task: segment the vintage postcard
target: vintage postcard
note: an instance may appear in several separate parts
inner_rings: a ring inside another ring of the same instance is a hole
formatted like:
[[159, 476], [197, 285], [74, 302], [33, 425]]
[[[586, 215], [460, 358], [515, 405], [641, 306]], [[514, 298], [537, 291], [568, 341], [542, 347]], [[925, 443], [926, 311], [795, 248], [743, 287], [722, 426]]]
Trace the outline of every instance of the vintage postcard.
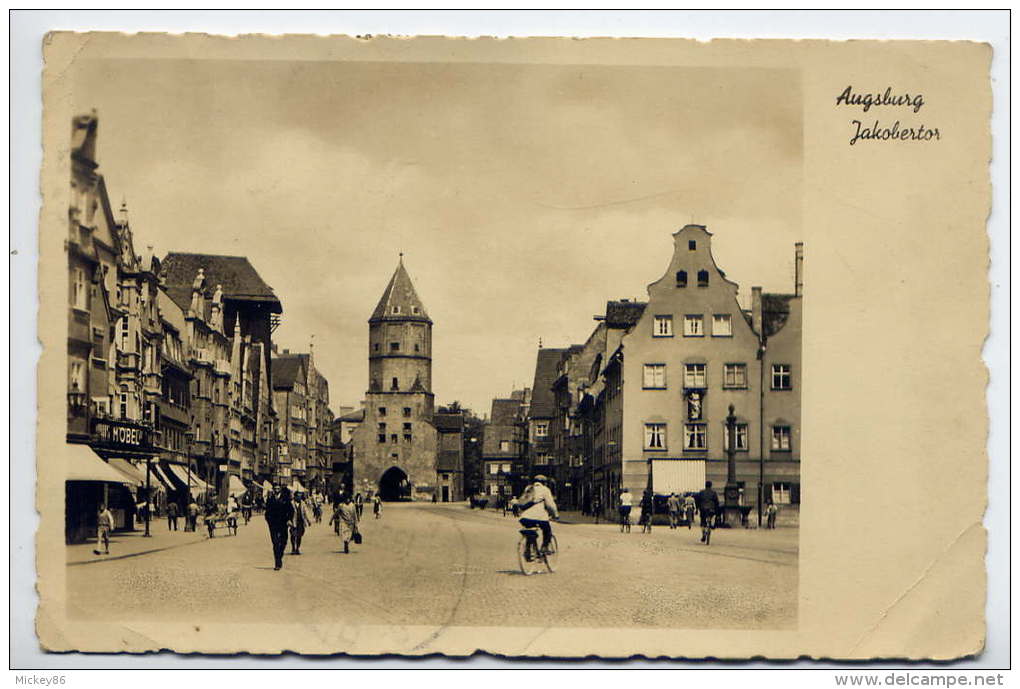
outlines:
[[955, 658], [980, 652], [985, 639], [986, 371], [979, 354], [988, 329], [990, 47], [971, 42], [497, 39], [53, 33], [45, 41], [38, 452], [38, 640], [48, 651], [452, 655], [716, 658]]

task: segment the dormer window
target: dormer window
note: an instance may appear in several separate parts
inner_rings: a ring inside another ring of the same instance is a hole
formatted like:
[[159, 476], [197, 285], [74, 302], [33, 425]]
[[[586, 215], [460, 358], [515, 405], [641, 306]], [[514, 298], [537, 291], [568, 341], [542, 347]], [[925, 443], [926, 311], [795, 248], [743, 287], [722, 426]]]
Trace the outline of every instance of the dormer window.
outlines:
[[696, 251], [697, 247], [697, 244], [695, 240], [689, 240], [688, 245], [689, 251]]
[[414, 315], [418, 315], [420, 311], [418, 307], [416, 306], [411, 306], [411, 314]]
[[400, 307], [399, 305], [395, 305], [391, 307], [391, 314], [395, 315], [399, 315], [401, 311]]
[[685, 288], [687, 285], [687, 272], [682, 270], [676, 272], [676, 286], [679, 288]]
[[709, 272], [706, 270], [699, 270], [698, 273], [698, 287], [707, 287], [709, 283]]

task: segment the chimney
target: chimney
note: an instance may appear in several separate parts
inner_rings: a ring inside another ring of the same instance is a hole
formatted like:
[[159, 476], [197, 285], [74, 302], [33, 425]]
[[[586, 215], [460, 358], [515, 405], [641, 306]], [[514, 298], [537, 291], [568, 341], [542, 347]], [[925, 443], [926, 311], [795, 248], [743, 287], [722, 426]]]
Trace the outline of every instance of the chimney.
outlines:
[[797, 242], [795, 245], [795, 296], [799, 297], [803, 296], [803, 242]]
[[755, 285], [752, 289], [752, 303], [751, 307], [752, 313], [752, 328], [760, 337], [763, 336], [762, 291], [762, 287]]

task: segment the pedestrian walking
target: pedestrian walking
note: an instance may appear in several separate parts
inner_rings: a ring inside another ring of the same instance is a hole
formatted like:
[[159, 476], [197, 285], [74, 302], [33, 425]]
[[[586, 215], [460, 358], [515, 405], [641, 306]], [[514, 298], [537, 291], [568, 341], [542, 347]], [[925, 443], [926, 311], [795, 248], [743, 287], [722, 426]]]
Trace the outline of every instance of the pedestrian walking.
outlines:
[[766, 510], [767, 520], [767, 529], [775, 529], [777, 516], [778, 512], [778, 508], [772, 500], [769, 500]]
[[704, 489], [697, 494], [696, 500], [701, 518], [702, 533], [701, 542], [710, 545], [711, 532], [713, 527], [713, 520], [719, 508], [719, 501], [718, 494], [713, 490], [711, 481], [706, 481]]
[[515, 519], [520, 517], [520, 504], [516, 496], [512, 496], [509, 502], [510, 509], [512, 514]]
[[654, 509], [653, 493], [649, 490], [644, 490], [640, 504], [641, 514], [640, 519], [640, 523], [642, 527], [642, 533], [650, 533], [652, 529], [652, 520]]
[[197, 529], [197, 521], [199, 513], [199, 507], [196, 501], [193, 498], [188, 505], [186, 528], [187, 531], [195, 532]]
[[242, 496], [241, 505], [242, 516], [246, 525], [250, 522], [252, 514], [253, 500], [250, 490]]
[[[104, 554], [109, 555], [110, 538], [114, 524], [114, 519], [106, 504], [102, 504], [98, 509], [97, 514], [97, 547], [92, 551], [97, 555]], [[100, 546], [103, 546], [103, 552], [99, 550]]]
[[308, 514], [306, 509], [305, 502], [302, 495], [299, 493], [294, 496], [292, 515], [289, 523], [291, 543], [291, 555], [301, 555], [300, 548], [304, 533], [309, 522]]
[[289, 491], [286, 487], [276, 486], [265, 504], [265, 517], [270, 534], [273, 549], [274, 561], [274, 571], [282, 568], [284, 552], [286, 547], [288, 535], [288, 527], [294, 511], [291, 502]]
[[602, 509], [601, 500], [597, 494], [592, 497], [591, 504], [591, 508], [592, 514], [594, 518], [595, 524], [599, 524]]
[[674, 491], [667, 499], [667, 507], [669, 515], [670, 529], [677, 529], [680, 517], [681, 504], [679, 498]]
[[360, 491], [355, 494], [354, 499], [354, 504], [357, 514], [358, 519], [360, 520], [362, 516], [363, 510], [363, 499], [362, 495]]
[[382, 502], [378, 494], [374, 494], [372, 497], [374, 519], [381, 519]]
[[689, 530], [691, 530], [694, 522], [696, 509], [696, 502], [693, 496], [689, 493], [684, 497], [683, 508], [685, 517]]
[[343, 544], [345, 554], [349, 553], [349, 547], [350, 541], [354, 539], [354, 534], [358, 532], [358, 522], [357, 510], [349, 495], [342, 497], [335, 507], [330, 522], [335, 525], [335, 532], [341, 540]]
[[168, 530], [173, 531], [178, 530], [178, 524], [177, 522], [179, 514], [179, 507], [175, 501], [170, 501], [167, 506]]

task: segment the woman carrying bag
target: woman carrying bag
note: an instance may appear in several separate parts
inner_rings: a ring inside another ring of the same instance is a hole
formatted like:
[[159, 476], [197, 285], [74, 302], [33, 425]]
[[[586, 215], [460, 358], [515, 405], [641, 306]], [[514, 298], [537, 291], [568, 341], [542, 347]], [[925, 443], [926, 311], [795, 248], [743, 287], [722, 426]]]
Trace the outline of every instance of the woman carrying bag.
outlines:
[[331, 518], [330, 522], [336, 526], [336, 531], [343, 543], [345, 554], [349, 553], [349, 545], [352, 540], [358, 545], [363, 541], [358, 528], [358, 517], [356, 508], [349, 495], [345, 495], [337, 505]]

